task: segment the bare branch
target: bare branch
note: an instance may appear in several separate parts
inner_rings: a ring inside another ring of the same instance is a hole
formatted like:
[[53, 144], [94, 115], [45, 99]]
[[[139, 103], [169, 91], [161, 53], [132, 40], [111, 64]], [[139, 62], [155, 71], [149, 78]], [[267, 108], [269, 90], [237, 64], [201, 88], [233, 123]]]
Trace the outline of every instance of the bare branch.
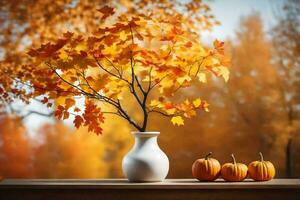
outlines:
[[22, 120], [28, 117], [33, 114], [35, 114], [41, 116], [47, 117], [51, 117], [54, 113], [53, 111], [48, 113], [43, 113], [38, 111], [30, 110], [31, 111], [27, 111], [29, 112], [24, 115], [19, 117], [22, 119]]
[[81, 88], [80, 88], [77, 86], [71, 83], [65, 79], [57, 72], [55, 68], [53, 68], [51, 64], [47, 62], [48, 63], [46, 63], [49, 67], [62, 81], [66, 83], [72, 87], [77, 89], [78, 90], [83, 94], [90, 97], [94, 97], [94, 95], [85, 91]]
[[148, 92], [151, 90], [151, 85], [152, 79], [151, 81], [152, 77], [151, 73], [153, 69], [153, 66], [152, 66], [149, 71], [149, 81], [147, 93]]
[[157, 82], [150, 87], [150, 89], [152, 89], [157, 85], [163, 81], [167, 76], [170, 76], [167, 74], [163, 77]]
[[141, 84], [138, 79], [137, 75], [135, 75], [135, 79], [140, 90], [144, 95], [146, 92], [146, 90], [145, 92]]
[[128, 83], [129, 85], [130, 83], [130, 82], [122, 77], [122, 75], [119, 76], [111, 72], [105, 68], [95, 56], [93, 56], [99, 68], [101, 69], [110, 75], [120, 80], [122, 80]]
[[148, 113], [152, 113], [152, 112], [161, 114], [162, 115], [166, 117], [171, 117], [175, 115], [168, 114], [158, 110], [153, 110], [155, 109], [148, 111]]
[[110, 59], [107, 58], [107, 56], [104, 56], [105, 58], [117, 72], [120, 78], [122, 79], [123, 74], [122, 76], [122, 74], [118, 69], [113, 63]]

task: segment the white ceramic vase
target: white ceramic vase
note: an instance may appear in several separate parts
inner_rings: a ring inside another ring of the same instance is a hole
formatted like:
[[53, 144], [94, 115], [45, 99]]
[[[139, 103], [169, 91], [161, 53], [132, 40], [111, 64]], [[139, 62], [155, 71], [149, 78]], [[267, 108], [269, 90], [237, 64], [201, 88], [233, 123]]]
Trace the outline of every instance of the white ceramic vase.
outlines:
[[127, 154], [123, 159], [122, 164], [123, 173], [127, 177], [130, 182], [159, 182], [163, 181], [166, 177], [168, 173], [169, 169], [169, 162], [168, 158], [164, 152], [160, 149], [157, 142], [157, 138], [160, 133], [158, 132], [131, 132], [135, 138], [135, 143], [133, 147]]

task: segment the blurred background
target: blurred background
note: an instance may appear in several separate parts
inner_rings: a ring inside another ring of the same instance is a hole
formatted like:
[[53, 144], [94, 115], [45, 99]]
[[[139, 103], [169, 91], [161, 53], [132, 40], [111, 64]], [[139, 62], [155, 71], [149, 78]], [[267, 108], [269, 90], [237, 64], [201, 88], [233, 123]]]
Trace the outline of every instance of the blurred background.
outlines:
[[[222, 163], [230, 162], [230, 154], [234, 153], [238, 162], [248, 163], [258, 159], [258, 151], [263, 152], [265, 159], [273, 162], [277, 171], [277, 177], [286, 177], [293, 178], [300, 177], [300, 0], [212, 0], [206, 2], [220, 24], [209, 30], [204, 30], [201, 39], [207, 46], [215, 39], [224, 40], [226, 44], [226, 51], [232, 58], [231, 73], [229, 83], [212, 78], [205, 84], [198, 84], [178, 94], [184, 96], [206, 99], [210, 104], [210, 113], [201, 112], [196, 118], [185, 121], [185, 126], [179, 127], [173, 126], [168, 119], [158, 115], [151, 115], [149, 130], [157, 130], [161, 132], [159, 143], [170, 159], [170, 170], [168, 178], [191, 178], [191, 166], [196, 159], [204, 157], [206, 153], [212, 151], [214, 156]], [[50, 109], [33, 100], [28, 106], [18, 100], [6, 105], [1, 100], [0, 131], [0, 176], [7, 178], [110, 178], [123, 177], [121, 169], [121, 160], [132, 146], [133, 138], [130, 133], [133, 129], [124, 121], [117, 118], [108, 118], [104, 127], [104, 134], [100, 136], [89, 133], [86, 128], [75, 129], [72, 124], [72, 120], [63, 122], [55, 120]], [[2, 61], [11, 56], [18, 65], [18, 53], [33, 45], [35, 40], [42, 41], [58, 35], [68, 30], [82, 32], [93, 30], [95, 7], [107, 1], [69, 0], [54, 1], [48, 0], [0, 0], [0, 57]], [[109, 2], [113, 4], [122, 4], [128, 7], [135, 5], [131, 1], [122, 0]]]

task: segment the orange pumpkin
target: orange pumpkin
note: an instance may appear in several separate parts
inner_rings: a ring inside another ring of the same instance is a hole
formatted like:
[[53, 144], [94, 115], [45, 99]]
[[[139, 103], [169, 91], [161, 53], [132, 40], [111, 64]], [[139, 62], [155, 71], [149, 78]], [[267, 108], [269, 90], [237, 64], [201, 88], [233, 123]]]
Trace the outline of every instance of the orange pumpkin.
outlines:
[[248, 166], [249, 174], [250, 178], [257, 181], [267, 181], [272, 179], [275, 175], [275, 169], [274, 165], [270, 162], [268, 161], [264, 161], [263, 155], [260, 151], [259, 153], [260, 157], [260, 160], [251, 162]]
[[220, 172], [221, 166], [218, 160], [209, 157], [212, 155], [212, 152], [211, 152], [204, 157], [206, 158], [198, 159], [193, 163], [192, 167], [192, 171], [193, 177], [199, 180], [204, 181], [212, 181], [218, 178]]
[[234, 182], [238, 181], [242, 181], [247, 177], [247, 173], [248, 169], [246, 165], [241, 163], [236, 163], [235, 157], [232, 153], [231, 155], [233, 162], [231, 163], [226, 163], [222, 166], [221, 171], [221, 176], [224, 180]]

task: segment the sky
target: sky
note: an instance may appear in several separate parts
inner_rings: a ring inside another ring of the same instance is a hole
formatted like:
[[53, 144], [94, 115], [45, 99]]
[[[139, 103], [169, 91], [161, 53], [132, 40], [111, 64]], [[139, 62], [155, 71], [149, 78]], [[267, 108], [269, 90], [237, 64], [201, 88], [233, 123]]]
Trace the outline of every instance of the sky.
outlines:
[[206, 33], [203, 38], [206, 39], [210, 42], [217, 38], [221, 40], [225, 40], [229, 38], [234, 38], [235, 33], [238, 29], [241, 17], [249, 15], [254, 12], [258, 11], [260, 14], [263, 21], [265, 31], [269, 31], [269, 29], [276, 23], [274, 16], [273, 11], [281, 7], [285, 0], [212, 0], [208, 2], [212, 10], [212, 12], [221, 23], [221, 25], [214, 28], [212, 33]]
[[[274, 9], [279, 9], [283, 4], [285, 0], [209, 0], [208, 3], [212, 10], [212, 12], [221, 23], [221, 25], [214, 28], [212, 32], [203, 34], [202, 38], [205, 42], [210, 43], [215, 39], [224, 40], [235, 37], [235, 33], [238, 29], [240, 20], [242, 16], [246, 16], [256, 11], [260, 13], [263, 21], [265, 31], [268, 32], [275, 23], [275, 21], [273, 13]], [[54, 122], [50, 119], [36, 115], [32, 115], [26, 119], [25, 122], [30, 134], [34, 135], [42, 124], [48, 122]], [[32, 103], [29, 107], [30, 110], [44, 111], [45, 113], [50, 112], [42, 106], [35, 103]], [[72, 119], [71, 119], [65, 123], [72, 125]]]

